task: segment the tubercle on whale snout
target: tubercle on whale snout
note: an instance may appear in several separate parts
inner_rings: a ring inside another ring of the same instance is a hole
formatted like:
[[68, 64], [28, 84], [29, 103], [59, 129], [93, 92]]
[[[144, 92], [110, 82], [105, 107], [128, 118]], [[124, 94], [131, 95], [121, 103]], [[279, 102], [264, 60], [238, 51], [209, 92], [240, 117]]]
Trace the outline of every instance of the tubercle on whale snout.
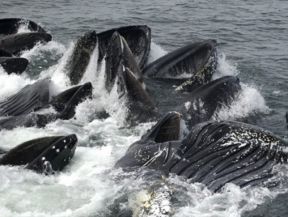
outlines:
[[51, 174], [57, 171], [61, 171], [67, 165], [74, 155], [78, 140], [76, 134], [72, 134], [65, 136], [43, 137], [28, 141], [17, 146], [4, 154], [0, 160], [0, 165], [24, 166], [27, 169], [33, 170], [38, 173]]

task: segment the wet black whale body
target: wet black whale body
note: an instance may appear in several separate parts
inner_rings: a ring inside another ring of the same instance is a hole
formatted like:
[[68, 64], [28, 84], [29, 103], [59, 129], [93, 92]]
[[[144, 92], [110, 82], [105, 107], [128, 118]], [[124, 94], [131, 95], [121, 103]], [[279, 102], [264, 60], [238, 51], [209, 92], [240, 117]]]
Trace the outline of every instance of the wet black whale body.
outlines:
[[106, 49], [106, 58], [105, 56], [106, 64], [106, 71], [105, 73], [106, 77], [105, 86], [108, 92], [110, 92], [115, 82], [115, 80], [118, 74], [122, 71], [123, 71], [123, 67], [127, 67], [134, 75], [137, 80], [143, 85], [143, 76], [138, 64], [136, 61], [135, 57], [130, 48], [126, 40], [125, 39], [119, 32], [115, 31], [112, 35], [109, 41], [108, 45]]
[[21, 25], [25, 25], [30, 31], [44, 33], [46, 32], [42, 27], [33, 21], [25, 19], [19, 18], [3, 18], [5, 19], [0, 19], [0, 35], [9, 35], [17, 33], [18, 30]]
[[[164, 78], [178, 74], [189, 73], [189, 78], [185, 80], [181, 88], [185, 85], [185, 89], [190, 91], [186, 98], [185, 105], [190, 104], [189, 107], [179, 108], [179, 111], [183, 112], [190, 126], [194, 125], [201, 122], [210, 120], [214, 113], [224, 106], [229, 106], [233, 100], [238, 94], [241, 89], [238, 78], [231, 76], [222, 77], [211, 82], [212, 74], [214, 73], [216, 65], [216, 52], [215, 47], [217, 43], [213, 40], [209, 40], [199, 43], [195, 43], [179, 49], [156, 61], [149, 66], [144, 70], [145, 76], [149, 76], [153, 72], [153, 78], [159, 76]], [[159, 113], [162, 109], [156, 107], [154, 101], [147, 90], [144, 83], [145, 79], [125, 39], [120, 33], [116, 31], [112, 35], [106, 49], [106, 74], [105, 87], [109, 93], [116, 82], [117, 84], [117, 90], [119, 94], [119, 98], [125, 98], [126, 102], [126, 106], [129, 111], [127, 121], [131, 125], [135, 125], [136, 123], [156, 120], [160, 117]], [[194, 87], [189, 89], [187, 87], [192, 85]], [[180, 91], [178, 95], [183, 95]]]
[[[75, 113], [75, 107], [87, 97], [91, 96], [92, 92], [92, 86], [90, 82], [80, 85], [71, 88], [55, 96], [51, 95], [51, 80], [46, 79], [35, 82], [34, 84], [25, 86], [24, 88], [14, 95], [8, 98], [2, 102], [0, 102], [0, 116], [3, 116], [0, 120], [0, 129], [11, 129], [18, 126], [23, 126], [27, 127], [34, 126], [43, 127], [49, 122], [54, 120], [58, 118], [67, 120], [73, 117]], [[53, 106], [57, 113], [40, 114], [35, 112], [48, 107]]]
[[8, 35], [1, 38], [0, 39], [0, 48], [9, 52], [16, 55], [19, 55], [21, 51], [33, 48], [38, 42], [44, 43], [48, 42], [52, 40], [52, 36], [50, 34], [41, 32], [30, 32], [28, 33], [21, 33], [12, 35]]
[[9, 74], [13, 73], [20, 74], [25, 70], [28, 64], [28, 60], [24, 58], [18, 57], [13, 56], [12, 54], [4, 50], [1, 50], [0, 48], [0, 64], [7, 73]]
[[26, 169], [30, 169], [35, 171], [39, 173], [50, 174], [56, 171], [61, 171], [70, 161], [74, 155], [77, 143], [77, 139], [76, 135], [72, 134], [65, 136], [60, 136], [46, 137], [34, 139], [23, 143], [19, 145], [7, 152], [2, 151], [2, 156], [0, 159], [0, 165], [19, 166], [25, 166]]
[[151, 63], [146, 66], [143, 70], [143, 74], [146, 76], [159, 79], [179, 80], [184, 83], [177, 88], [180, 90], [190, 91], [204, 84], [208, 83], [211, 79], [213, 74], [216, 70], [217, 65], [217, 61], [216, 40], [206, 40], [204, 41], [192, 43], [180, 48], [173, 51], [163, 56]]
[[241, 187], [258, 185], [270, 187], [271, 185], [275, 185], [275, 180], [271, 184], [268, 180], [276, 174], [272, 171], [275, 165], [287, 163], [288, 155], [284, 150], [286, 143], [271, 133], [255, 126], [238, 122], [227, 121], [211, 122], [204, 122], [194, 126], [189, 134], [181, 141], [179, 131], [180, 115], [177, 113], [169, 113], [139, 141], [131, 145], [125, 155], [117, 162], [115, 166], [130, 170], [135, 168], [146, 167], [160, 171], [167, 175], [171, 173], [187, 178], [194, 182], [199, 182], [204, 184], [212, 191], [219, 191], [226, 183], [233, 183]]
[[[43, 43], [51, 40], [52, 36], [45, 31], [41, 26], [32, 21], [18, 18], [8, 18], [4, 19], [0, 19], [0, 64], [8, 74], [15, 73], [19, 74], [23, 72], [26, 68], [28, 64], [28, 60], [24, 58], [18, 57], [12, 55], [18, 55], [22, 51], [27, 49], [31, 49], [36, 43], [41, 42]], [[25, 33], [17, 33], [21, 25], [25, 25], [26, 28], [33, 32]]]
[[90, 59], [91, 56], [97, 44], [97, 35], [95, 31], [89, 31], [79, 38], [76, 43], [71, 56], [68, 61], [66, 65], [67, 74], [69, 78], [72, 85], [78, 84], [81, 80], [89, 63]]
[[151, 39], [151, 30], [148, 26], [144, 25], [137, 25], [133, 26], [125, 26], [108, 30], [97, 34], [99, 41], [99, 61], [101, 61], [104, 57], [106, 53], [108, 45], [114, 32], [118, 32], [126, 41], [133, 54], [138, 65], [141, 70], [143, 69], [148, 59], [149, 51], [150, 53]]
[[183, 106], [182, 112], [184, 115], [185, 119], [190, 127], [201, 122], [210, 120], [214, 116], [218, 114], [216, 113], [222, 109], [222, 108], [226, 108], [230, 106], [234, 99], [237, 97], [241, 90], [240, 82], [239, 78], [232, 76], [225, 76], [220, 78], [219, 78], [197, 88], [189, 94], [189, 98], [186, 102], [184, 108]]
[[[30, 49], [34, 47], [36, 43], [40, 42], [43, 43], [48, 42], [52, 40], [52, 36], [44, 30], [41, 26], [30, 20], [28, 20], [17, 18], [8, 18], [4, 19], [0, 19], [0, 49], [2, 49], [7, 51], [12, 54], [18, 55], [21, 51], [28, 49]], [[31, 32], [21, 33], [17, 33], [17, 32], [19, 28], [23, 24], [27, 26], [27, 27]]]
[[153, 101], [149, 95], [145, 90], [142, 75], [137, 63], [124, 37], [121, 36], [118, 32], [114, 32], [111, 38], [107, 48], [106, 61], [106, 71], [105, 86], [107, 91], [110, 92], [113, 86], [116, 84], [118, 94], [120, 99], [125, 100], [125, 105], [128, 110], [126, 120], [128, 125], [134, 125], [140, 122], [146, 122], [153, 119], [159, 115]]

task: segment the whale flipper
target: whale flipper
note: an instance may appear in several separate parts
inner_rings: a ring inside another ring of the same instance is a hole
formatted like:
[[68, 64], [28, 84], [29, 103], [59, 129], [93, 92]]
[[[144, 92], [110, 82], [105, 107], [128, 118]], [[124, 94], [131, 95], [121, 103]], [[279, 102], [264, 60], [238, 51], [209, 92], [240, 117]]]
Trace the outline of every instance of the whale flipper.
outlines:
[[50, 96], [49, 89], [50, 84], [51, 80], [45, 79], [34, 83], [35, 84], [28, 85], [26, 86], [16, 94], [8, 98], [2, 102], [0, 102], [0, 116], [14, 116], [26, 114], [35, 111], [48, 105]]
[[17, 146], [6, 153], [0, 160], [0, 165], [5, 165], [18, 166], [22, 165], [26, 167], [25, 168], [33, 170], [40, 173], [50, 174], [52, 172], [57, 171], [61, 171], [69, 162], [73, 156], [76, 148], [77, 139], [76, 135], [72, 134], [67, 136], [60, 136], [46, 137], [40, 138], [25, 142]]

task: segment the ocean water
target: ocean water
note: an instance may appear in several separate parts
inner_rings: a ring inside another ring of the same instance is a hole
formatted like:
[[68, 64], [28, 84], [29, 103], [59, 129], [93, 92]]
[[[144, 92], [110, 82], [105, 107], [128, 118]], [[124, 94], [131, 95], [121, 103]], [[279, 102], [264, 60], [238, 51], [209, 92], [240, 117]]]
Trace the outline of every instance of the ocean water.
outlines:
[[[219, 44], [218, 71], [214, 78], [226, 75], [235, 75], [239, 76], [243, 90], [229, 110], [224, 109], [218, 113], [218, 118], [225, 119], [239, 118], [267, 129], [286, 139], [287, 135], [286, 123], [284, 117], [287, 109], [288, 51], [288, 3], [284, 0], [252, 0], [226, 1], [207, 0], [141, 1], [136, 2], [131, 0], [115, 1], [88, 0], [84, 1], [68, 0], [41, 1], [37, 0], [0, 0], [0, 18], [19, 17], [30, 19], [40, 24], [53, 36], [53, 40], [45, 45], [39, 45], [28, 51], [23, 52], [22, 56], [29, 59], [30, 63], [25, 73], [21, 75], [8, 75], [0, 68], [0, 100], [14, 93], [24, 86], [46, 77], [51, 77], [55, 85], [55, 92], [60, 91], [70, 87], [64, 69], [77, 37], [90, 30], [101, 31], [118, 26], [138, 24], [145, 24], [151, 27], [153, 42], [149, 60], [151, 61], [172, 50], [196, 40], [212, 38], [217, 40]], [[149, 181], [135, 178], [136, 174], [124, 174], [119, 170], [113, 169], [113, 165], [125, 152], [127, 148], [151, 127], [154, 123], [147, 123], [128, 129], [123, 122], [126, 112], [122, 102], [118, 100], [116, 90], [108, 95], [103, 88], [104, 68], [100, 69], [97, 77], [93, 72], [98, 67], [95, 61], [91, 61], [81, 82], [93, 81], [93, 99], [85, 101], [77, 107], [75, 118], [68, 121], [58, 120], [49, 124], [44, 129], [32, 128], [17, 128], [10, 131], [4, 130], [0, 131], [0, 147], [9, 149], [23, 142], [37, 137], [53, 135], [77, 134], [79, 141], [74, 158], [69, 166], [61, 173], [51, 176], [45, 176], [17, 167], [0, 166], [0, 217], [74, 217], [115, 216], [111, 207], [121, 200], [121, 206], [127, 206], [136, 212], [135, 216], [143, 216], [139, 212], [151, 195], [150, 185], [157, 185], [157, 181]], [[272, 191], [261, 187], [242, 189], [230, 184], [221, 193], [213, 194], [203, 186], [187, 182], [176, 177], [169, 177], [157, 194], [166, 195], [173, 188], [173, 200], [163, 205], [172, 216], [229, 217], [252, 217], [288, 216], [288, 209], [286, 203], [288, 197], [285, 188]], [[104, 109], [112, 116], [106, 119], [95, 118], [95, 113]], [[288, 177], [285, 168], [280, 168], [284, 179]], [[91, 58], [97, 57], [98, 51], [96, 47]], [[165, 98], [165, 92], [160, 92], [158, 98]], [[123, 195], [127, 197], [126, 202], [122, 201]], [[157, 216], [157, 205], [156, 210], [151, 216]], [[26, 31], [24, 27], [18, 31]]]

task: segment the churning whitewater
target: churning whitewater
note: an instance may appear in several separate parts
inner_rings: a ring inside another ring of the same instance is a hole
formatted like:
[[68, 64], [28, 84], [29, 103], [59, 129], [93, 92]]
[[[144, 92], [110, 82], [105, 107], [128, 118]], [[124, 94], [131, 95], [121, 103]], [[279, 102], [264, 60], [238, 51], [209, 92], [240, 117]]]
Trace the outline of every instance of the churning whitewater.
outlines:
[[[138, 140], [154, 123], [141, 124], [135, 127], [125, 128], [125, 117], [127, 113], [124, 105], [126, 99], [119, 100], [115, 86], [109, 94], [104, 87], [105, 59], [98, 65], [97, 61], [100, 49], [96, 45], [84, 75], [80, 83], [91, 81], [94, 87], [92, 99], [88, 99], [77, 106], [75, 118], [71, 120], [57, 120], [48, 124], [45, 128], [39, 128], [31, 127], [27, 128], [19, 127], [12, 130], [0, 130], [1, 147], [8, 150], [25, 141], [44, 136], [74, 134], [78, 136], [78, 147], [70, 165], [62, 172], [49, 177], [18, 167], [0, 166], [0, 215], [7, 217], [42, 217], [47, 216], [56, 217], [113, 216], [113, 208], [115, 200], [127, 197], [120, 206], [126, 206], [134, 211], [135, 215], [144, 216], [143, 209], [149, 209], [147, 216], [218, 216], [224, 217], [239, 216], [247, 210], [251, 210], [269, 198], [275, 197], [279, 192], [260, 187], [242, 190], [234, 184], [228, 184], [221, 193], [212, 193], [203, 185], [196, 183], [188, 183], [180, 178], [171, 176], [160, 183], [156, 180], [135, 179], [137, 172], [124, 173], [119, 169], [113, 169], [113, 165], [125, 152], [130, 144]], [[22, 52], [21, 56], [29, 59], [31, 66], [21, 75], [12, 74], [8, 76], [0, 67], [0, 99], [2, 100], [15, 93], [25, 86], [43, 78], [50, 78], [53, 82], [53, 87], [50, 91], [57, 93], [69, 87], [69, 80], [66, 75], [65, 67], [72, 54], [75, 43], [71, 42], [66, 46], [54, 40], [44, 45], [40, 44], [30, 50]], [[269, 109], [266, 104], [264, 99], [256, 87], [241, 83], [242, 90], [235, 100], [230, 108], [221, 108], [212, 118], [216, 120], [224, 120], [245, 117], [257, 112], [269, 113]], [[235, 65], [229, 62], [223, 52], [219, 57], [217, 72], [214, 79], [227, 75], [236, 75], [240, 73]], [[154, 42], [152, 46], [149, 58], [150, 63], [167, 52]], [[95, 115], [105, 111], [109, 112], [110, 117], [104, 119]], [[54, 65], [40, 65], [49, 55]], [[25, 32], [29, 31], [22, 27], [18, 31]], [[152, 190], [153, 186], [158, 186], [156, 191]]]

